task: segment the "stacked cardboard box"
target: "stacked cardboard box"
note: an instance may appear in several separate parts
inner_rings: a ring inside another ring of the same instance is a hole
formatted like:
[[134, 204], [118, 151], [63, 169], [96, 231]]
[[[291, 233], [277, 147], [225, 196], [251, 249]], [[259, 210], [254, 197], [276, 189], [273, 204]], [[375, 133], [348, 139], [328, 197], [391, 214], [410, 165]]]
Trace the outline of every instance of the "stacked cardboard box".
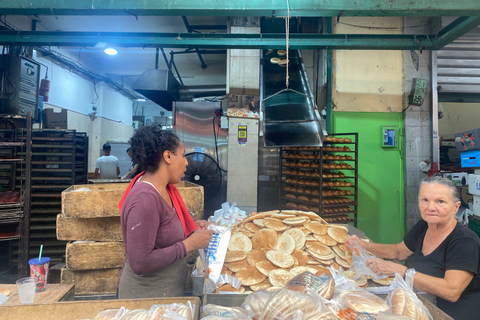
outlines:
[[[120, 214], [117, 206], [128, 184], [116, 183], [114, 184], [101, 184], [75, 185], [62, 192], [62, 213], [57, 216], [57, 239], [70, 241], [66, 247], [66, 263], [61, 272], [61, 283], [75, 283], [75, 293], [79, 295], [102, 294], [115, 294], [117, 283], [124, 260], [124, 250], [120, 222]], [[204, 209], [203, 187], [187, 182], [180, 182], [177, 187], [189, 211], [195, 219], [203, 219]], [[186, 291], [191, 290], [191, 281], [190, 276], [197, 253], [191, 253], [188, 257], [189, 264]]]

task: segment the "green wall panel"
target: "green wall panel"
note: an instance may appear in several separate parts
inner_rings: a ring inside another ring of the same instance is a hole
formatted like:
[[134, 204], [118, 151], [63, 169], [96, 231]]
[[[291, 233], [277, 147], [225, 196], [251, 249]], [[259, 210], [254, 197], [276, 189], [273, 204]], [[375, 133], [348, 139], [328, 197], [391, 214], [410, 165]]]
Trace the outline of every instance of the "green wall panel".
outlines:
[[358, 132], [359, 136], [358, 155], [358, 218], [357, 227], [361, 230], [371, 239], [376, 242], [389, 243], [397, 243], [403, 240], [404, 232], [404, 194], [403, 167], [401, 153], [401, 147], [389, 148], [383, 148], [381, 144], [383, 139], [382, 126], [395, 126], [399, 127], [397, 139], [401, 144], [403, 139], [400, 135], [403, 127], [403, 118], [401, 113], [346, 112], [333, 112], [332, 117], [333, 133], [343, 133]]

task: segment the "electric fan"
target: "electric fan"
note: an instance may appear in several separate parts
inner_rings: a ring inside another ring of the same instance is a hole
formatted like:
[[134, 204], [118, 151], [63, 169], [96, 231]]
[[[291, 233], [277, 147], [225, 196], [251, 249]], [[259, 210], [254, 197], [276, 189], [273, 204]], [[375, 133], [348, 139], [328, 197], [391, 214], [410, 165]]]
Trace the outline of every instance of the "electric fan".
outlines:
[[188, 162], [187, 171], [186, 169], [184, 180], [204, 187], [204, 202], [208, 201], [216, 195], [220, 188], [222, 181], [222, 175], [221, 170], [217, 162], [210, 156], [204, 153], [197, 152], [186, 153], [185, 157]]

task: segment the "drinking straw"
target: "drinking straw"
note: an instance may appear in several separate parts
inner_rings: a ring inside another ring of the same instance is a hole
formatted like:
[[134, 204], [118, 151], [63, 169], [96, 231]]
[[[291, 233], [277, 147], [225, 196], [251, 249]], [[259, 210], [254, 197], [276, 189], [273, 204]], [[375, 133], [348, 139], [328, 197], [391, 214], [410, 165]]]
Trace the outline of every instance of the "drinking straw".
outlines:
[[40, 261], [42, 253], [43, 247], [43, 243], [40, 247], [39, 257], [39, 261]]

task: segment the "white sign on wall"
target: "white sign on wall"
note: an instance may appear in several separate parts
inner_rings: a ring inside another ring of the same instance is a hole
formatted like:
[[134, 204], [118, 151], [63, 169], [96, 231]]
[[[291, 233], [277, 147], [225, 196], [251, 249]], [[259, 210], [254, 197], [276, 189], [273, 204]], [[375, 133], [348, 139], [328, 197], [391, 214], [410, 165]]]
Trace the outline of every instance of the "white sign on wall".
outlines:
[[469, 174], [469, 193], [475, 195], [480, 195], [480, 175], [473, 174]]

